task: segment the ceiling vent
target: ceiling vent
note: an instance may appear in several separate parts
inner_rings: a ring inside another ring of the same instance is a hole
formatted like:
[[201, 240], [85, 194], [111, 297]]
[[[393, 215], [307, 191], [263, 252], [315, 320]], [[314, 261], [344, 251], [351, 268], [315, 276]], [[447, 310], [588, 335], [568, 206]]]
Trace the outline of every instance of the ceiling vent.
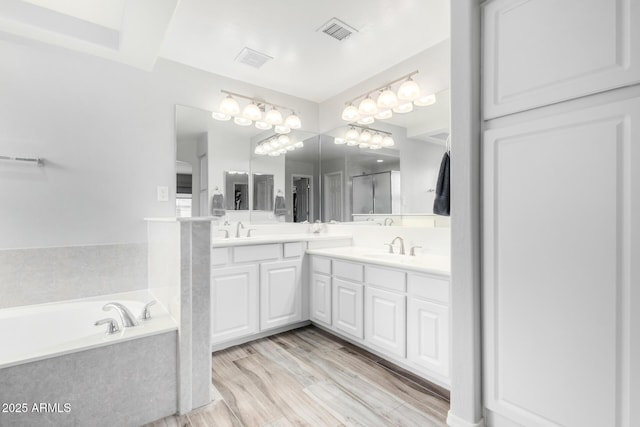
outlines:
[[349, 37], [352, 33], [357, 32], [357, 30], [340, 20], [334, 17], [321, 26], [318, 30], [339, 41], [341, 41]]
[[236, 57], [235, 61], [248, 65], [257, 69], [261, 68], [265, 63], [273, 59], [273, 57], [249, 48], [245, 46]]

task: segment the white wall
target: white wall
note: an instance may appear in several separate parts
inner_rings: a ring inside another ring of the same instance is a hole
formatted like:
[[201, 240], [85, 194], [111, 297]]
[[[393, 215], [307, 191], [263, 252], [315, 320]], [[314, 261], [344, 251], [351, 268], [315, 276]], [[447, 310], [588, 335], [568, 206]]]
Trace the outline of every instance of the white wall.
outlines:
[[[318, 105], [314, 103], [197, 70], [160, 59], [153, 72], [146, 72], [113, 62], [2, 35], [0, 39], [0, 130], [0, 155], [42, 156], [47, 163], [43, 169], [28, 165], [0, 164], [0, 191], [5, 201], [0, 206], [0, 248], [38, 247], [146, 241], [145, 217], [174, 216], [175, 174], [175, 103], [214, 111], [222, 97], [220, 88], [262, 98], [296, 108], [308, 130], [317, 130]], [[169, 186], [170, 202], [156, 202], [157, 185]]]

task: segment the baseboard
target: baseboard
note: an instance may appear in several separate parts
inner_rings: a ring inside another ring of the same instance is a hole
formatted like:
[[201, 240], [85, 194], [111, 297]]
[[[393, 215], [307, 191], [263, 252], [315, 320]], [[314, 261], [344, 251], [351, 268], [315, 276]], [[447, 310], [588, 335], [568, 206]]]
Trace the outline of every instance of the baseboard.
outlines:
[[310, 325], [312, 323], [308, 320], [272, 329], [266, 331], [243, 337], [235, 339], [222, 343], [211, 345], [211, 351], [214, 352], [226, 349], [234, 346], [239, 345], [262, 338], [295, 329]]
[[446, 421], [448, 426], [455, 427], [485, 427], [485, 423], [483, 418], [476, 422], [475, 423], [469, 422], [453, 414], [449, 410]]

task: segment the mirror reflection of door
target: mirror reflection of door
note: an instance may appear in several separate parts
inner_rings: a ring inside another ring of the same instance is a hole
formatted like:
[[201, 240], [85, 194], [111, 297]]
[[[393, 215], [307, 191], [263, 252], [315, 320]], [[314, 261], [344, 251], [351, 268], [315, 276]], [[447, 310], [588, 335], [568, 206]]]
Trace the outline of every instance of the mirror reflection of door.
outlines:
[[306, 176], [294, 175], [292, 178], [292, 206], [293, 222], [302, 222], [307, 221], [312, 222], [313, 220], [310, 215], [312, 195], [312, 177]]
[[343, 176], [342, 171], [333, 172], [324, 174], [324, 198], [323, 202], [324, 206], [324, 221], [328, 222], [333, 220], [338, 221], [343, 221], [342, 213], [343, 211]]
[[234, 183], [234, 210], [248, 210], [248, 184], [244, 184]]

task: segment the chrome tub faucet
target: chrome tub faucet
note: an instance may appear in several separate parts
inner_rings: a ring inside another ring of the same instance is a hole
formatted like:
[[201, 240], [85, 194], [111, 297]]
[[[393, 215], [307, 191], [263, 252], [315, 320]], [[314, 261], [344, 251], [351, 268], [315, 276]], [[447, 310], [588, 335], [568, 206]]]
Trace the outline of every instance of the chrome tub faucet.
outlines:
[[115, 309], [118, 313], [120, 317], [122, 324], [123, 328], [139, 326], [139, 322], [135, 317], [125, 306], [119, 303], [115, 302], [109, 302], [102, 307], [103, 311], [107, 311], [111, 309]]

